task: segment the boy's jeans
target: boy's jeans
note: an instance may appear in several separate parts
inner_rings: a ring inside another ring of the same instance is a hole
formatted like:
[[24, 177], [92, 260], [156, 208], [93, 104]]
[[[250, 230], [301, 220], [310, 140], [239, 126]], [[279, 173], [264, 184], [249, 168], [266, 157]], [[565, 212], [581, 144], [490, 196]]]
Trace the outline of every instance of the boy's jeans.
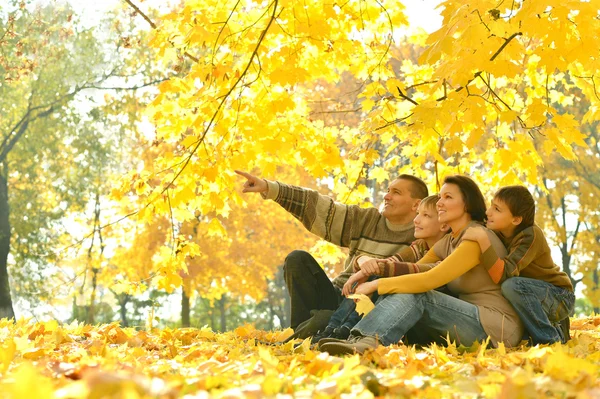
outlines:
[[[363, 317], [356, 312], [356, 305], [353, 299], [344, 298], [337, 309], [333, 314], [327, 326], [334, 329], [344, 326], [351, 330], [361, 319]], [[379, 296], [376, 292], [371, 295], [371, 300], [375, 303]], [[378, 276], [371, 276], [367, 281], [372, 281], [378, 278]]]
[[459, 345], [471, 346], [475, 341], [485, 341], [488, 335], [483, 328], [480, 321], [478, 307], [470, 303], [434, 290], [419, 294], [394, 294], [381, 296], [377, 302], [375, 308], [360, 321], [352, 330], [352, 335], [357, 335], [377, 337], [383, 345], [397, 344], [409, 330], [418, 324], [428, 336], [444, 337], [448, 336]]
[[568, 289], [562, 288], [540, 280], [523, 277], [513, 277], [506, 280], [501, 287], [503, 295], [513, 306], [524, 324], [532, 339], [534, 345], [539, 344], [550, 344], [556, 342], [566, 342], [567, 339], [559, 326], [559, 322], [573, 314], [575, 299], [574, 293]]

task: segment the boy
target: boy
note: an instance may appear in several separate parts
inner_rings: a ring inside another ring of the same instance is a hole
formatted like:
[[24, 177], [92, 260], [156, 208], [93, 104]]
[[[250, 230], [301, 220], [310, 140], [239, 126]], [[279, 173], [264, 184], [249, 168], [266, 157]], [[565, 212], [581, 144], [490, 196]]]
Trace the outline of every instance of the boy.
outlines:
[[[423, 199], [418, 206], [417, 215], [414, 220], [416, 241], [396, 254], [386, 259], [378, 259], [363, 255], [356, 260], [353, 266], [353, 273], [343, 287], [342, 293], [346, 296], [352, 293], [354, 286], [358, 283], [366, 281], [370, 278], [389, 277], [405, 274], [421, 272], [430, 269], [434, 265], [418, 265], [414, 263], [421, 259], [430, 248], [447, 232], [448, 228], [440, 224], [438, 220], [436, 205], [438, 198], [436, 194]], [[315, 343], [324, 338], [332, 338], [345, 339], [349, 336], [351, 328], [362, 318], [355, 310], [355, 302], [351, 299], [345, 298], [334, 313], [324, 331], [317, 333], [311, 341]]]
[[498, 257], [482, 229], [472, 228], [465, 232], [463, 239], [479, 242], [482, 254], [482, 262], [495, 283], [502, 284], [502, 293], [511, 303], [519, 315], [531, 337], [533, 344], [548, 344], [556, 342], [566, 342], [569, 338], [569, 315], [573, 314], [575, 298], [572, 284], [568, 276], [552, 261], [550, 249], [541, 229], [534, 224], [535, 210], [535, 202], [530, 192], [524, 186], [508, 186], [500, 189], [495, 195], [487, 212], [487, 227], [495, 232], [507, 247], [508, 255], [502, 259]]

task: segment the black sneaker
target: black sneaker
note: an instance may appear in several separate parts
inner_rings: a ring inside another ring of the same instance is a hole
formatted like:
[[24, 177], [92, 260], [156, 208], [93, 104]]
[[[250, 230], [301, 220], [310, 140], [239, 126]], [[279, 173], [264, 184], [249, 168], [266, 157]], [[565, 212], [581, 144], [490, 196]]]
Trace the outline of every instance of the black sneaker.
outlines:
[[327, 326], [324, 331], [319, 331], [313, 336], [311, 340], [311, 344], [317, 344], [321, 339], [333, 337], [334, 329], [333, 327]]
[[346, 326], [342, 326], [340, 327], [335, 329], [332, 336], [333, 338], [342, 339], [347, 339], [350, 335], [350, 328]]

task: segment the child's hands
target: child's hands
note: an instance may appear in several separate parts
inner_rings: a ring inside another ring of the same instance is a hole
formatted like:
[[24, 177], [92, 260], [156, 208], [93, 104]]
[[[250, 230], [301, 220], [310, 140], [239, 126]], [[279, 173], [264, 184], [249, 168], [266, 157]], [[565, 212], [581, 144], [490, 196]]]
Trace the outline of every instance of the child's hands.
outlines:
[[486, 234], [485, 230], [481, 227], [469, 227], [465, 232], [462, 237], [462, 240], [466, 240], [478, 242], [479, 243], [482, 238], [486, 236]]
[[366, 282], [358, 285], [354, 291], [356, 294], [360, 294], [369, 295], [377, 291], [378, 289], [378, 281], [380, 280], [374, 280], [372, 281]]
[[462, 236], [462, 240], [474, 241], [478, 243], [480, 247], [482, 253], [488, 249], [491, 244], [488, 237], [486, 232], [483, 227], [469, 227]]
[[363, 273], [368, 276], [375, 275], [379, 275], [380, 271], [379, 262], [383, 262], [382, 261], [381, 259], [369, 259], [369, 260], [365, 262], [360, 265], [360, 268]]
[[360, 284], [366, 281], [368, 277], [368, 276], [364, 274], [362, 270], [350, 276], [348, 280], [344, 285], [342, 291], [343, 296], [347, 296], [353, 293], [353, 288], [354, 284]]

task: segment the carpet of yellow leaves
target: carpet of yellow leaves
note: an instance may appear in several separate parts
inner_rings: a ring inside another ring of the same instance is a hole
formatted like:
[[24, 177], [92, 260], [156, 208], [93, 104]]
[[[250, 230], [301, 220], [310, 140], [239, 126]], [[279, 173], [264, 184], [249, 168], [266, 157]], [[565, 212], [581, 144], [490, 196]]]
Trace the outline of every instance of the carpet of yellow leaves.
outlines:
[[61, 325], [54, 321], [34, 323], [23, 320], [13, 323], [0, 319], [0, 398], [166, 398], [313, 397], [370, 398], [377, 396], [433, 398], [532, 398], [536, 397], [589, 399], [600, 398], [600, 316], [572, 320], [572, 340], [565, 345], [488, 349], [481, 347], [464, 348], [432, 346], [424, 349], [402, 346], [380, 347], [362, 356], [335, 357], [311, 350], [309, 340], [269, 346], [291, 335], [291, 330], [276, 332], [259, 331], [250, 326], [239, 327], [234, 331], [218, 335], [208, 329], [187, 328], [141, 331], [112, 324], [93, 326], [81, 324]]

